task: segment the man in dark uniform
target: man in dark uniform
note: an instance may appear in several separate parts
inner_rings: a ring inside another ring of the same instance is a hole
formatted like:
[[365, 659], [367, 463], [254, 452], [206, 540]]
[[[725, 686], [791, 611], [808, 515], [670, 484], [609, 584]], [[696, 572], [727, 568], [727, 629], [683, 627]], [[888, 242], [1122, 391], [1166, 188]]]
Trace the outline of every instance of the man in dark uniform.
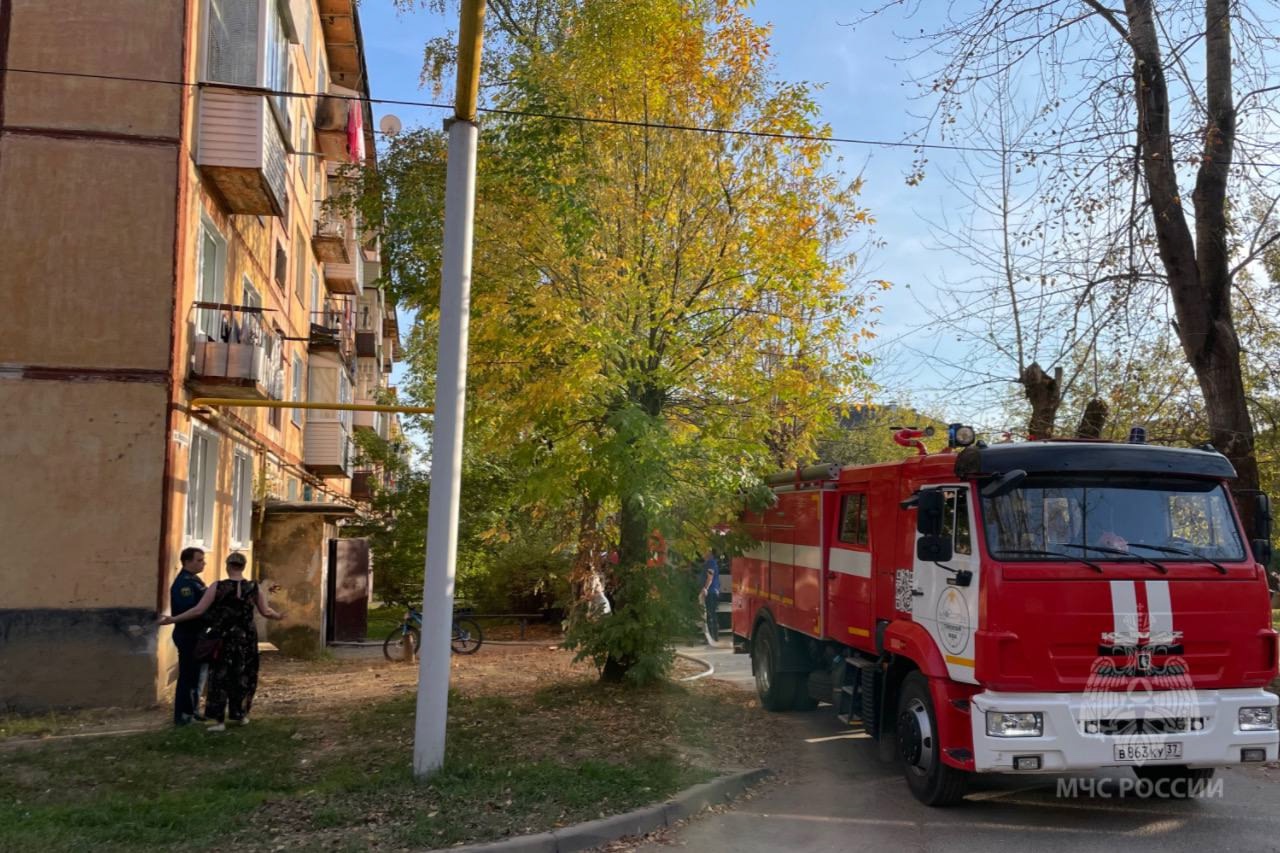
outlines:
[[700, 596], [705, 608], [706, 620], [706, 638], [709, 645], [714, 645], [718, 640], [719, 630], [718, 609], [720, 588], [719, 577], [720, 572], [718, 560], [714, 552], [709, 552], [704, 562], [702, 584]]
[[[172, 639], [178, 651], [178, 675], [174, 711], [174, 725], [186, 725], [198, 718], [199, 693], [202, 664], [196, 660], [195, 646], [203, 628], [202, 620], [195, 619], [174, 625]], [[180, 553], [181, 569], [170, 588], [170, 613], [176, 616], [194, 607], [205, 593], [206, 586], [199, 576], [205, 566], [205, 556], [203, 550], [189, 546]]]

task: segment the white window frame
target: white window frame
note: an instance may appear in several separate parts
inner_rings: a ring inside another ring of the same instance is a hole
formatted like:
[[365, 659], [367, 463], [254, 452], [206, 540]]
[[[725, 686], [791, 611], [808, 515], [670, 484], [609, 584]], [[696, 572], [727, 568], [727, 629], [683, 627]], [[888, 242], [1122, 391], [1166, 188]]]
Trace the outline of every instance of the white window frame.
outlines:
[[[353, 392], [352, 381], [346, 370], [339, 368], [338, 373], [338, 403], [343, 404], [351, 404]], [[348, 433], [352, 430], [353, 413], [351, 410], [340, 410], [339, 419]]]
[[251, 277], [247, 273], [243, 275], [242, 282], [243, 293], [241, 304], [246, 307], [253, 308], [261, 308], [263, 304], [261, 293], [254, 284]]
[[236, 446], [233, 452], [232, 465], [231, 545], [235, 548], [243, 548], [251, 543], [252, 504], [254, 487], [254, 469], [252, 452], [242, 446]]
[[[196, 262], [197, 280], [197, 302], [226, 303], [227, 277], [227, 242], [215, 224], [206, 217], [202, 216]], [[200, 309], [197, 313], [197, 329], [211, 340], [221, 340], [221, 311], [216, 309]], [[208, 292], [205, 270], [207, 243], [212, 243], [215, 255], [214, 266], [214, 292]]]
[[252, 3], [257, 5], [257, 23], [256, 66], [254, 72], [255, 85], [268, 89], [273, 88], [269, 73], [268, 34], [283, 35], [285, 47], [283, 55], [285, 79], [279, 82], [279, 89], [288, 88], [289, 81], [290, 44], [300, 43], [299, 34], [287, 0], [203, 0], [202, 7], [204, 25], [199, 43], [201, 77], [203, 81], [216, 83], [225, 81], [214, 80], [210, 77], [209, 60], [209, 44], [213, 19], [212, 4], [216, 2], [225, 3]]
[[[193, 422], [191, 428], [189, 451], [186, 514], [184, 524], [184, 536], [187, 544], [209, 549], [213, 543], [220, 437], [216, 432]], [[197, 464], [197, 446], [203, 446], [202, 454]], [[199, 465], [199, 471], [192, 471], [195, 464]]]

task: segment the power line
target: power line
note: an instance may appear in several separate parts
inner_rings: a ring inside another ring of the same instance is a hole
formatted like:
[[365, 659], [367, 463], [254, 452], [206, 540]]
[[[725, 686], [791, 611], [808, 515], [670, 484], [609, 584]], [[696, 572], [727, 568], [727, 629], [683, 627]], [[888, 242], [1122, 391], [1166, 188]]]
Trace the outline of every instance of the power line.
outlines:
[[[678, 123], [587, 116], [572, 114], [478, 106], [477, 111], [485, 114], [568, 122], [719, 135], [911, 150], [916, 152], [940, 151], [1101, 161], [1133, 162], [1132, 154], [1090, 154], [1086, 152], [1028, 148], [1006, 149], [984, 146], [921, 142], [730, 128]], [[244, 94], [303, 99], [323, 97], [372, 104], [446, 110], [455, 109], [450, 104], [400, 99], [378, 98], [370, 96], [299, 92], [233, 84], [206, 82], [190, 82], [141, 77], [52, 70], [5, 67], [0, 72], [125, 82], [193, 88], [213, 88], [236, 91]], [[1252, 161], [1232, 161], [1232, 165], [1280, 169], [1280, 163]]]

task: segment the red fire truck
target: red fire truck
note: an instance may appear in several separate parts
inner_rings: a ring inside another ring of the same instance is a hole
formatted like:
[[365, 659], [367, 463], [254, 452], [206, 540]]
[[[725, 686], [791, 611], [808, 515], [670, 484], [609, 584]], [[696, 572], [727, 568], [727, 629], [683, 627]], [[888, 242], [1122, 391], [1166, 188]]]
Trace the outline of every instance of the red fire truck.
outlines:
[[1049, 773], [1129, 765], [1147, 783], [1182, 783], [1173, 796], [1208, 778], [1216, 766], [1277, 760], [1277, 696], [1264, 689], [1277, 674], [1277, 634], [1272, 628], [1265, 564], [1270, 558], [1270, 507], [1264, 495], [1255, 496], [1252, 537], [1247, 536], [1227, 487], [1236, 475], [1229, 461], [1211, 448], [1183, 449], [1135, 443], [1044, 441], [983, 445], [968, 427], [951, 425], [947, 451], [927, 455], [916, 430], [899, 433], [900, 442], [917, 446], [919, 455], [896, 462], [855, 467], [817, 466], [772, 477], [773, 506], [742, 519], [757, 547], [732, 561], [734, 650], [750, 654], [760, 700], [769, 711], [806, 710], [828, 702], [839, 716], [881, 742], [883, 758], [896, 754], [914, 796], [929, 805], [959, 801], [970, 772]]

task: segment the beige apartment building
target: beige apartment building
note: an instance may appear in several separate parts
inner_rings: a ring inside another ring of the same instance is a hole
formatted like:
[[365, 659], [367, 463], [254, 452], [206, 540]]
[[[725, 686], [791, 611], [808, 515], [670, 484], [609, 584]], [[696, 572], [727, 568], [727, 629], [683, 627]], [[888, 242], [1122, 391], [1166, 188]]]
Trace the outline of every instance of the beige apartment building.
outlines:
[[168, 629], [155, 626], [183, 547], [196, 544], [208, 553], [207, 582], [217, 577], [228, 552], [243, 551], [288, 619], [272, 626], [271, 640], [296, 651], [314, 650], [334, 635], [336, 603], [368, 595], [367, 548], [338, 536], [342, 520], [358, 512], [379, 472], [357, 469], [352, 434], [365, 428], [390, 436], [398, 427], [382, 416], [310, 410], [192, 405], [196, 397], [325, 402], [371, 401], [381, 396], [399, 347], [395, 310], [382, 291], [376, 233], [324, 203], [358, 168], [374, 168], [375, 150], [363, 45], [355, 0], [0, 0], [0, 98], [0, 633], [0, 709], [147, 704], [170, 694], [176, 660]]

